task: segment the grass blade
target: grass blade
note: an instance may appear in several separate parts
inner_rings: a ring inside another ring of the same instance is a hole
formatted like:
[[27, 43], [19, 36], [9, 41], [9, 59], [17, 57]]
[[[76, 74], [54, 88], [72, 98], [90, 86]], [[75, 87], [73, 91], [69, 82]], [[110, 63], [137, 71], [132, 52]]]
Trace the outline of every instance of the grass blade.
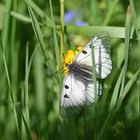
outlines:
[[4, 66], [6, 76], [9, 90], [10, 92], [10, 100], [12, 103], [12, 107], [14, 115], [16, 125], [18, 134], [20, 134], [19, 131], [20, 133], [19, 128], [19, 127], [17, 115], [16, 108], [15, 104], [16, 102], [14, 98], [14, 93], [12, 88], [9, 74], [7, 65], [5, 55], [3, 49], [3, 45], [1, 40], [0, 38], [0, 42], [2, 55]]
[[37, 39], [41, 49], [44, 56], [45, 60], [47, 60], [47, 57], [45, 51], [45, 43], [43, 37], [42, 32], [39, 25], [39, 22], [38, 22], [36, 17], [30, 5], [31, 5], [30, 0], [27, 0], [27, 3], [26, 1], [28, 9], [32, 24], [33, 28], [36, 38]]
[[[120, 38], [125, 38], [125, 27], [121, 27], [105, 26], [77, 26], [79, 27], [72, 25], [68, 25], [66, 28], [67, 32], [75, 34], [77, 34], [85, 36], [92, 36], [98, 32], [99, 32], [103, 31], [108, 32], [111, 37]], [[132, 39], [136, 40], [140, 40], [140, 36], [135, 37], [133, 36], [133, 32], [132, 30], [130, 37]]]
[[[49, 0], [50, 6], [51, 16], [53, 24], [53, 30], [54, 44], [55, 48], [56, 60], [58, 68], [59, 71], [61, 68], [61, 63], [62, 65], [61, 58], [61, 57], [58, 45], [58, 39], [57, 38], [55, 26], [53, 13], [52, 9], [52, 5], [51, 0]], [[61, 76], [59, 72], [59, 78], [61, 82]]]
[[130, 40], [131, 33], [132, 27], [132, 15], [130, 6], [128, 6], [128, 8], [126, 16], [126, 23], [125, 38], [125, 52], [124, 50], [125, 54], [124, 68], [123, 71], [123, 77], [120, 91], [120, 95], [118, 96], [121, 96], [124, 89], [125, 82], [127, 70], [128, 62], [129, 54]]
[[119, 93], [119, 91], [122, 79], [124, 68], [125, 67], [123, 67], [120, 74], [118, 79], [115, 85], [114, 92], [113, 90], [112, 96], [109, 107], [109, 111], [112, 111], [114, 108], [117, 102], [118, 97]]
[[119, 109], [120, 108], [123, 101], [126, 96], [129, 92], [129, 91], [133, 85], [136, 81], [140, 72], [140, 69], [137, 71], [136, 72], [133, 76], [127, 83], [124, 88], [122, 95], [120, 96], [118, 100], [117, 109]]

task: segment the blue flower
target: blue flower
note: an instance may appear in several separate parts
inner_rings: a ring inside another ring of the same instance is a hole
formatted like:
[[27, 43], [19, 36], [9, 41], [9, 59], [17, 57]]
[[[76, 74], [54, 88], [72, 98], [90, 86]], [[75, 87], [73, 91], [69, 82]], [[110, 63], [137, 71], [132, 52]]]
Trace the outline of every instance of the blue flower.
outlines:
[[67, 24], [73, 20], [75, 16], [75, 13], [73, 11], [69, 11], [65, 13], [64, 16], [64, 23]]
[[78, 26], [83, 26], [88, 24], [84, 21], [80, 20], [79, 20], [75, 22], [75, 25]]
[[77, 26], [83, 26], [88, 24], [84, 21], [80, 20], [81, 18], [81, 14], [80, 10], [75, 10], [77, 11], [71, 11], [65, 12], [64, 17], [64, 23], [67, 24], [75, 24]]

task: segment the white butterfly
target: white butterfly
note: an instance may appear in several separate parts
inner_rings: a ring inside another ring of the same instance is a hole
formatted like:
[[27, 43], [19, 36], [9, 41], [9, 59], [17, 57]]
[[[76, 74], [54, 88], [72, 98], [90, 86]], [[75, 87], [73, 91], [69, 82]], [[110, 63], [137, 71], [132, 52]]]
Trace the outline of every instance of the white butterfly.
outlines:
[[[84, 46], [83, 48], [77, 55], [72, 63], [67, 65], [68, 70], [68, 74], [65, 77], [63, 81], [63, 85], [62, 89], [60, 105], [60, 113], [63, 117], [64, 116], [70, 115], [76, 112], [80, 109], [85, 105], [89, 105], [95, 101], [94, 88], [92, 74], [92, 51], [91, 47], [95, 48], [94, 49], [94, 54], [97, 78], [105, 79], [110, 73], [112, 69], [112, 63], [110, 55], [110, 51], [111, 43], [109, 35], [105, 32], [101, 32]], [[101, 93], [101, 86], [99, 82], [97, 81], [96, 83], [98, 95], [102, 94]]]

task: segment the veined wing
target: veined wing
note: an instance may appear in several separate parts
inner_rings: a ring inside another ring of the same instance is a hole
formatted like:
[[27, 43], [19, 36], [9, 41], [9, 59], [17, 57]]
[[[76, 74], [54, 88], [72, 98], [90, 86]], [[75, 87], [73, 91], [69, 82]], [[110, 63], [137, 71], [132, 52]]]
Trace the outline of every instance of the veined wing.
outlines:
[[76, 80], [73, 74], [69, 74], [64, 78], [63, 85], [61, 94], [60, 109], [60, 114], [63, 116], [69, 116], [75, 113], [84, 106], [84, 105], [86, 101], [86, 94], [85, 96], [86, 85], [82, 82], [78, 80]]
[[112, 63], [110, 55], [110, 51], [111, 43], [110, 38], [108, 34], [109, 33], [103, 32], [100, 33], [96, 35], [98, 36], [95, 36], [92, 40], [87, 43], [83, 49], [79, 52], [74, 61], [79, 64], [84, 65], [90, 66], [92, 69], [92, 51], [91, 47], [95, 48], [94, 49], [94, 53], [95, 63], [97, 75], [98, 77], [102, 78], [102, 79], [107, 77], [110, 73], [112, 69]]
[[102, 88], [101, 84], [97, 81], [96, 82], [96, 88], [97, 92], [96, 90], [97, 94], [96, 96], [95, 93], [94, 84], [93, 83], [89, 83], [86, 88], [86, 105], [90, 105], [90, 104], [95, 102], [95, 95], [97, 98], [98, 100], [98, 98], [102, 93]]
[[[88, 105], [89, 105], [95, 101], [94, 88], [94, 87], [93, 83], [85, 83], [81, 81], [76, 79], [74, 75], [75, 74], [68, 74], [65, 78], [63, 82], [63, 85], [61, 94], [60, 109], [59, 107], [61, 116], [65, 117], [68, 116], [72, 116], [74, 114], [78, 113], [83, 106]], [[100, 85], [97, 80], [97, 92], [100, 96], [101, 92], [101, 85]]]

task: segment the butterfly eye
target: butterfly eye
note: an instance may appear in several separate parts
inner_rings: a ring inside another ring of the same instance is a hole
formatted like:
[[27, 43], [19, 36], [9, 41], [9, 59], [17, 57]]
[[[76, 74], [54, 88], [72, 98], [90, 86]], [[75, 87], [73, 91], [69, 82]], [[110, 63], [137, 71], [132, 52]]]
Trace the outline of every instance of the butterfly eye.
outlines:
[[67, 85], [65, 85], [65, 89], [69, 89], [69, 86]]
[[83, 50], [82, 51], [83, 54], [87, 54], [87, 51]]

